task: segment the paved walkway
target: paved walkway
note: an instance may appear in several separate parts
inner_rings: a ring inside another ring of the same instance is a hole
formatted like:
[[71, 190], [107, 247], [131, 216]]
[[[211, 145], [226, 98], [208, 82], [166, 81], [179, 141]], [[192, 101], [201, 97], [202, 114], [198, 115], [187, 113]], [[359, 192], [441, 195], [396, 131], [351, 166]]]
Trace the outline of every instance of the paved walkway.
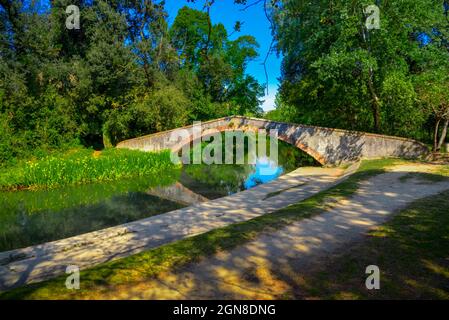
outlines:
[[394, 213], [417, 199], [437, 194], [449, 188], [449, 182], [430, 182], [416, 178], [400, 179], [410, 172], [430, 172], [434, 167], [427, 165], [404, 165], [395, 167], [389, 172], [372, 178], [361, 183], [359, 190], [348, 200], [341, 202], [325, 213], [310, 219], [302, 220], [276, 232], [262, 235], [257, 239], [228, 252], [222, 252], [197, 263], [189, 265], [177, 271], [161, 275], [157, 278], [135, 284], [124, 285], [111, 288], [102, 298], [109, 299], [267, 299], [282, 298], [286, 292], [301, 292], [301, 273], [308, 270], [331, 254], [341, 251], [355, 242], [362, 240], [368, 230], [384, 222]]
[[358, 166], [354, 165], [348, 170], [325, 168], [301, 168], [267, 184], [224, 198], [198, 204], [193, 206], [119, 226], [74, 237], [18, 250], [0, 253], [0, 292], [29, 283], [38, 282], [65, 273], [67, 265], [76, 265], [82, 268], [90, 267], [98, 264], [134, 254], [184, 238], [189, 237], [231, 224], [248, 220], [277, 210], [307, 198], [335, 184], [356, 170]]

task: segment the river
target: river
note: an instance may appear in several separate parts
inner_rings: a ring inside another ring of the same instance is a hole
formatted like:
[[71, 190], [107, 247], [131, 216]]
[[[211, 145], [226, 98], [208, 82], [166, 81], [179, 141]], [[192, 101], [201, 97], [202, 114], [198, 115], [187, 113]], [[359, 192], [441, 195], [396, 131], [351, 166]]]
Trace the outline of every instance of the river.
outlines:
[[151, 176], [128, 179], [107, 183], [96, 183], [50, 190], [6, 192], [0, 193], [0, 251], [5, 251], [69, 237], [125, 223], [168, 212], [200, 202], [222, 197], [266, 183], [303, 165], [316, 165], [313, 160], [297, 149], [283, 142], [279, 142], [278, 164], [265, 157], [258, 158], [255, 165], [184, 165], [181, 169], [165, 172], [163, 176]]

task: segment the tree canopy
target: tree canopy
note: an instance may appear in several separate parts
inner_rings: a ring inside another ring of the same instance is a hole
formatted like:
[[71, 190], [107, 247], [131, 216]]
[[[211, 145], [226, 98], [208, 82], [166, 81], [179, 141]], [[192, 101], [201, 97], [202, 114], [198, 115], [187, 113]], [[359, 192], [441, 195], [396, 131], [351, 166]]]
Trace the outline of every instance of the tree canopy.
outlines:
[[376, 1], [380, 11], [380, 29], [369, 30], [365, 24], [368, 17], [364, 10], [374, 2], [365, 0], [348, 1], [342, 0], [321, 0], [317, 1], [287, 0], [277, 1], [278, 8], [273, 9], [274, 34], [279, 52], [283, 54], [281, 87], [275, 117], [284, 114], [292, 121], [332, 127], [376, 132], [424, 139], [428, 139], [427, 129], [443, 118], [447, 119], [449, 79], [449, 22], [443, 1], [426, 0]]
[[[246, 74], [246, 67], [249, 61], [257, 57], [258, 44], [253, 36], [243, 35], [231, 41], [223, 24], [214, 24], [207, 13], [186, 7], [180, 10], [172, 25], [168, 24], [164, 1], [116, 0], [56, 0], [52, 1], [0, 0], [0, 161], [4, 163], [16, 157], [26, 157], [38, 151], [56, 148], [75, 142], [99, 148], [113, 144], [124, 139], [184, 125], [193, 120], [204, 120], [234, 114], [259, 115], [263, 87], [252, 77]], [[66, 28], [66, 7], [75, 4], [80, 10], [80, 29]]]

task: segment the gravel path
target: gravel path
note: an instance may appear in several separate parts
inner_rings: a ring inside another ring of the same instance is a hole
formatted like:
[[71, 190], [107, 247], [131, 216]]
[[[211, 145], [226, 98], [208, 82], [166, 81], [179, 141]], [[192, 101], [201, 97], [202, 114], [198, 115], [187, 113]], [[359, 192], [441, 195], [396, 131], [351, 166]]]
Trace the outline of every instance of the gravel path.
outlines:
[[308, 270], [328, 256], [339, 252], [357, 241], [361, 241], [370, 229], [385, 222], [391, 215], [417, 199], [437, 194], [449, 188], [449, 182], [432, 182], [409, 176], [405, 180], [403, 177], [411, 172], [431, 172], [434, 167], [430, 165], [401, 165], [393, 168], [386, 173], [374, 177], [361, 183], [359, 190], [349, 199], [341, 202], [325, 213], [310, 219], [302, 220], [276, 232], [262, 235], [257, 239], [228, 252], [222, 252], [195, 264], [191, 264], [177, 271], [159, 276], [158, 278], [136, 284], [115, 287], [103, 298], [134, 299], [264, 299], [281, 298], [284, 293], [291, 290], [300, 291], [301, 279], [297, 277], [301, 272]]

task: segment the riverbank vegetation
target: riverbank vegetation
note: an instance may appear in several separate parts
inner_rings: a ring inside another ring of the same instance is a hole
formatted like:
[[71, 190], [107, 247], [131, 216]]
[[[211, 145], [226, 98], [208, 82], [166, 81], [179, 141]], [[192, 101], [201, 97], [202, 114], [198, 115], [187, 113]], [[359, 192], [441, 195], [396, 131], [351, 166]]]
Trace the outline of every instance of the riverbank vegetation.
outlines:
[[2, 215], [0, 217], [1, 224], [4, 225], [2, 218], [9, 216], [13, 217], [18, 210], [33, 215], [43, 211], [59, 211], [68, 208], [78, 206], [87, 206], [99, 203], [109, 198], [122, 196], [128, 193], [135, 193], [147, 191], [155, 187], [163, 187], [171, 185], [179, 179], [180, 169], [164, 170], [164, 175], [145, 175], [140, 177], [126, 178], [117, 181], [94, 183], [79, 185], [66, 186], [62, 188], [34, 190], [26, 190], [19, 192], [10, 192], [6, 191], [0, 192], [0, 202]]
[[77, 235], [118, 225], [178, 209], [184, 205], [152, 195], [151, 190], [156, 187], [162, 188], [171, 185], [177, 181], [181, 170], [177, 168], [172, 170], [164, 170], [163, 174], [153, 174], [130, 178], [126, 178], [114, 181], [67, 186], [62, 188], [38, 190], [34, 191], [0, 192], [0, 252], [29, 246], [66, 238]]
[[76, 149], [71, 151], [63, 153], [57, 153], [37, 160], [23, 161], [13, 166], [3, 169], [0, 174], [0, 190], [5, 191], [10, 191], [28, 189], [49, 189], [63, 186], [117, 180], [125, 178], [136, 177], [148, 175], [157, 175], [168, 170], [177, 167], [171, 162], [169, 150], [158, 153], [152, 153], [133, 150], [119, 149], [107, 149], [101, 152], [96, 152], [91, 149]]

